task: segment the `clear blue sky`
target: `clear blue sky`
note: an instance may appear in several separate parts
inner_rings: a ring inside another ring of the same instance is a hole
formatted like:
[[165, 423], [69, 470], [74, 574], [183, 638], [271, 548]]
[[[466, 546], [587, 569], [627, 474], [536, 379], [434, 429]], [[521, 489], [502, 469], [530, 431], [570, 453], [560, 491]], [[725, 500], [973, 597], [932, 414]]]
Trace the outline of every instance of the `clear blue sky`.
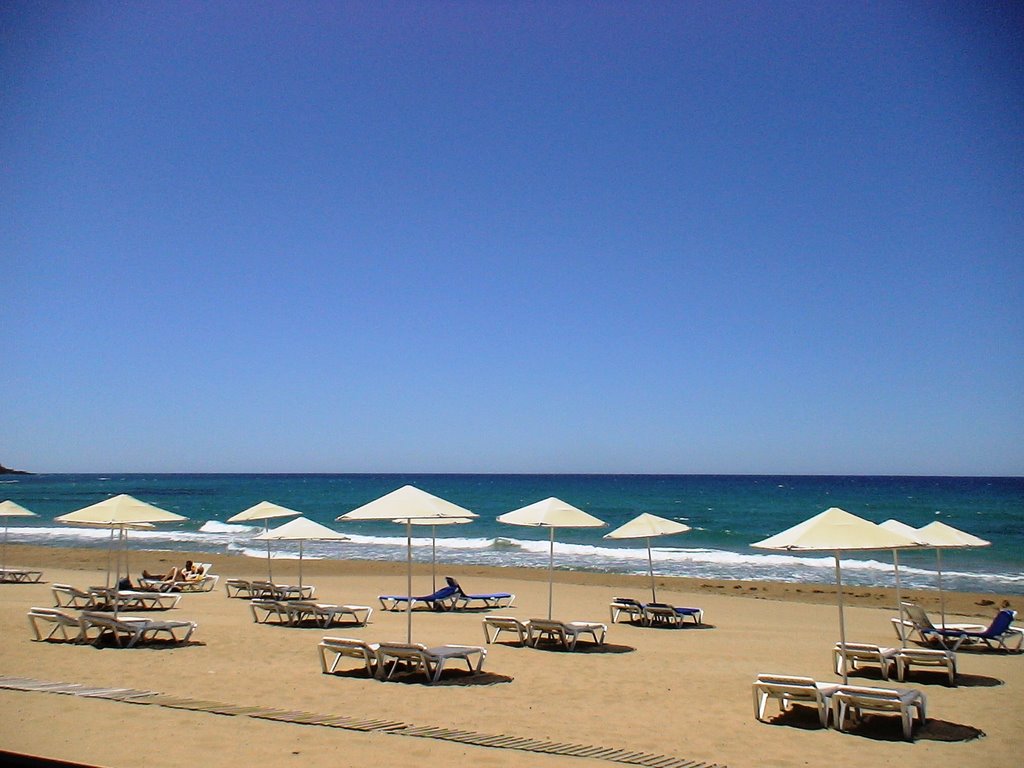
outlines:
[[325, 3], [5, 2], [0, 9], [0, 326], [0, 463], [37, 471], [367, 471], [1024, 474], [1024, 8], [1018, 3], [480, 2]]

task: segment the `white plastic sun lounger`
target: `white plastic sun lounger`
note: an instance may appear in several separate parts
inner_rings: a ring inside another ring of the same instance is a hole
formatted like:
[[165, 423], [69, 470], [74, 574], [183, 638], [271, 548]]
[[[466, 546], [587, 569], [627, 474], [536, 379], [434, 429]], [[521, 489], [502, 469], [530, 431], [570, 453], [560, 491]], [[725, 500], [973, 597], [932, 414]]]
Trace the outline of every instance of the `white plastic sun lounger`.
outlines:
[[817, 709], [822, 727], [827, 727], [829, 714], [831, 707], [831, 697], [839, 687], [835, 684], [819, 683], [807, 677], [769, 674], [759, 674], [752, 687], [755, 718], [760, 721], [764, 720], [766, 706], [769, 699], [778, 700], [781, 711], [786, 711], [795, 703], [809, 704]]
[[315, 586], [309, 585], [297, 586], [299, 585], [277, 584], [263, 580], [250, 581], [250, 592], [253, 597], [280, 600], [312, 600], [315, 595]]
[[282, 601], [283, 610], [291, 617], [292, 622], [295, 626], [308, 618], [315, 620], [321, 627], [328, 627], [336, 622], [341, 623], [346, 616], [351, 618], [351, 622], [362, 626], [368, 623], [373, 611], [370, 606], [326, 604], [309, 601]]
[[[49, 640], [53, 638], [56, 633], [60, 632], [64, 641], [78, 642], [82, 636], [82, 628], [78, 617], [53, 608], [32, 607], [27, 614], [29, 623], [37, 641]], [[44, 638], [39, 627], [39, 622], [45, 622], [53, 625]], [[74, 629], [74, 637], [68, 637], [68, 629]]]
[[703, 612], [701, 608], [679, 607], [670, 604], [660, 603], [648, 603], [643, 606], [643, 622], [648, 626], [679, 627], [683, 626], [687, 618], [691, 618], [694, 624], [699, 626], [702, 622]]
[[514, 617], [508, 616], [487, 616], [482, 621], [485, 638], [487, 644], [495, 643], [502, 632], [511, 632], [517, 635], [519, 643], [524, 647], [528, 645], [530, 638], [529, 621], [524, 622]]
[[98, 596], [91, 590], [87, 591], [79, 589], [71, 585], [55, 583], [51, 585], [55, 607], [67, 607], [83, 609], [99, 609], [106, 606], [106, 596]]
[[621, 615], [626, 614], [626, 621], [644, 621], [644, 604], [635, 598], [614, 597], [609, 606], [610, 616], [610, 621], [612, 624], [616, 623]]
[[904, 739], [912, 740], [913, 721], [917, 719], [922, 725], [926, 719], [926, 697], [922, 692], [915, 689], [890, 689], [855, 686], [841, 686], [832, 694], [831, 701], [835, 726], [840, 731], [844, 730], [847, 715], [855, 722], [864, 711], [877, 712], [895, 712], [901, 716]]
[[292, 618], [287, 609], [285, 601], [273, 599], [257, 598], [250, 601], [250, 610], [255, 623], [267, 623], [273, 618], [277, 623], [286, 624], [292, 624]]
[[848, 643], [842, 644], [837, 642], [833, 649], [834, 667], [837, 675], [844, 675], [844, 668], [850, 671], [856, 670], [859, 665], [872, 664], [880, 667], [882, 679], [889, 680], [889, 667], [896, 665], [896, 654], [899, 649], [890, 647], [881, 647], [876, 645], [860, 643]]
[[0, 571], [0, 583], [38, 583], [42, 579], [43, 571], [6, 568], [2, 568]]
[[[378, 660], [378, 674], [382, 679], [389, 680], [397, 669], [401, 667], [424, 673], [430, 685], [436, 683], [440, 678], [447, 661], [454, 659], [464, 659], [471, 673], [480, 672], [488, 651], [480, 646], [446, 645], [429, 648], [419, 643], [399, 643], [387, 642], [380, 644], [377, 650]], [[477, 664], [473, 665], [473, 657], [477, 657]]]
[[207, 563], [199, 563], [199, 572], [200, 576], [193, 578], [168, 582], [158, 579], [139, 578], [139, 585], [165, 592], [208, 592], [214, 589], [219, 580], [219, 575], [209, 574], [213, 564]]
[[[377, 675], [378, 644], [350, 638], [324, 637], [318, 645], [322, 674], [333, 674], [342, 658], [353, 658], [362, 662], [365, 667], [368, 676], [373, 677]], [[329, 664], [327, 658], [328, 653], [334, 653], [334, 658]]]
[[92, 587], [89, 591], [95, 598], [95, 606], [106, 606], [119, 610], [169, 610], [175, 608], [181, 600], [181, 594], [148, 591], [126, 590], [120, 590], [113, 588]]
[[253, 591], [253, 583], [249, 580], [238, 578], [230, 578], [225, 580], [225, 587], [228, 598], [238, 597], [251, 598], [256, 596]]
[[574, 651], [581, 635], [589, 634], [597, 645], [602, 645], [605, 641], [607, 627], [604, 623], [578, 621], [568, 622], [546, 619], [530, 619], [528, 623], [529, 629], [529, 644], [535, 647], [544, 640], [552, 641], [563, 646], [566, 650]]
[[[161, 635], [166, 635], [174, 643], [187, 643], [197, 626], [195, 622], [183, 620], [151, 620], [146, 618], [125, 616], [115, 616], [111, 614], [84, 611], [80, 618], [83, 639], [88, 639], [88, 630], [97, 629], [100, 635], [109, 631], [113, 636], [118, 646], [131, 648], [138, 644], [157, 639]], [[184, 630], [183, 636], [179, 637], [175, 631]]]
[[895, 659], [898, 681], [904, 681], [912, 666], [926, 666], [943, 668], [947, 672], [950, 686], [956, 686], [957, 665], [956, 654], [952, 651], [943, 649], [903, 648], [896, 653]]

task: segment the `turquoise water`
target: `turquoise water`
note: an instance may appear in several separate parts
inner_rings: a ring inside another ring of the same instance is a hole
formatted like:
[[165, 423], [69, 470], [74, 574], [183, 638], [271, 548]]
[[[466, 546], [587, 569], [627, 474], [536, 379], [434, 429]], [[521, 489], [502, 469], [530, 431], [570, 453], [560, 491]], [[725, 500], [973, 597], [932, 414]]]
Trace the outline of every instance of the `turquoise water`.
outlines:
[[[66, 546], [106, 546], [108, 532], [55, 524], [52, 518], [118, 493], [127, 493], [189, 518], [188, 523], [130, 534], [131, 547], [258, 555], [265, 551], [252, 538], [257, 528], [226, 524], [227, 518], [261, 500], [273, 501], [346, 533], [351, 541], [306, 543], [305, 557], [399, 561], [405, 558], [404, 528], [390, 523], [337, 523], [334, 518], [408, 482], [480, 514], [472, 524], [437, 528], [438, 562], [547, 567], [547, 532], [496, 523], [497, 515], [550, 496], [557, 496], [609, 523], [607, 528], [557, 531], [556, 567], [607, 572], [646, 573], [644, 542], [605, 541], [601, 536], [642, 511], [682, 521], [694, 528], [687, 534], [654, 540], [655, 569], [661, 574], [705, 578], [752, 579], [831, 583], [832, 561], [825, 553], [796, 556], [751, 549], [749, 545], [834, 505], [877, 522], [894, 517], [916, 528], [937, 519], [993, 542], [992, 547], [943, 553], [943, 584], [953, 589], [1024, 594], [1024, 478], [558, 475], [289, 475], [137, 474], [81, 475], [53, 474], [0, 478], [0, 499], [9, 498], [37, 513], [38, 518], [12, 520], [9, 541]], [[869, 553], [844, 560], [844, 582], [889, 587], [893, 582], [890, 553]], [[909, 586], [932, 586], [935, 580], [935, 553], [901, 552], [901, 580]], [[417, 560], [430, 560], [430, 532], [419, 530], [415, 541]], [[298, 548], [278, 546], [276, 557], [296, 557]]]

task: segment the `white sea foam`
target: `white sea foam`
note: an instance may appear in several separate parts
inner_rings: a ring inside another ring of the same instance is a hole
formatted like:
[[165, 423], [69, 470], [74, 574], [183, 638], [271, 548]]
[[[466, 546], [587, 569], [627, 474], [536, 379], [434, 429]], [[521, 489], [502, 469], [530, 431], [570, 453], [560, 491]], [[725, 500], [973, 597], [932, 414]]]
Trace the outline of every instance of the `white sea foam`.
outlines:
[[224, 534], [254, 535], [262, 531], [262, 527], [225, 523], [214, 520], [208, 520], [198, 529], [201, 533]]
[[[791, 582], [832, 583], [835, 560], [830, 556], [658, 546], [651, 550], [656, 570], [660, 575], [726, 579], [760, 579]], [[419, 562], [429, 561], [434, 551], [439, 563], [467, 563], [499, 566], [548, 567], [548, 539], [446, 537], [439, 536], [433, 549], [430, 537], [418, 536], [413, 539], [413, 558]], [[253, 539], [261, 527], [234, 525], [211, 520], [203, 523], [199, 530], [187, 530], [168, 526], [128, 533], [129, 548], [174, 549], [238, 553], [255, 558], [266, 558], [266, 547]], [[647, 573], [647, 546], [605, 546], [555, 541], [555, 568], [626, 573]], [[406, 557], [406, 539], [402, 535], [376, 536], [345, 531], [349, 541], [313, 541], [304, 543], [303, 559], [357, 559], [398, 562]], [[109, 529], [64, 526], [12, 527], [8, 537], [12, 542], [57, 544], [63, 546], [107, 546], [112, 538]], [[942, 573], [946, 588], [973, 591], [1023, 591], [1024, 574], [1017, 572], [986, 574], [952, 569]], [[853, 585], [893, 585], [892, 560], [842, 558], [843, 581]], [[908, 588], [935, 586], [936, 571], [919, 563], [900, 565], [901, 582]], [[273, 559], [290, 560], [298, 558], [298, 542], [274, 542]]]

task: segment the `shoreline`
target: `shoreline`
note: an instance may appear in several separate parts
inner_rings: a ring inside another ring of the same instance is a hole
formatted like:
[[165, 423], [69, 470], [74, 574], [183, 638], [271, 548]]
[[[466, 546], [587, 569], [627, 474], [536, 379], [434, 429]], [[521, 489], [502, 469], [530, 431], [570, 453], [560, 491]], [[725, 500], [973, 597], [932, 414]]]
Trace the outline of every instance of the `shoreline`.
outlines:
[[[834, 583], [811, 583], [662, 576], [654, 575], [657, 590], [698, 594], [718, 594], [752, 599], [836, 605], [836, 587]], [[130, 552], [131, 577], [135, 580], [143, 568], [159, 573], [166, 566], [180, 565], [187, 559], [202, 562], [213, 562], [213, 573], [225, 578], [259, 578], [266, 573], [266, 560], [245, 555], [221, 554], [190, 550], [134, 550]], [[962, 592], [945, 590], [941, 601], [938, 589], [901, 589], [902, 600], [914, 601], [930, 612], [937, 612], [943, 600], [947, 613], [968, 617], [991, 617], [1001, 608], [1019, 609], [1024, 605], [1024, 597], [1007, 593]], [[7, 544], [8, 565], [40, 569], [45, 567], [106, 572], [107, 549], [19, 544]], [[406, 563], [393, 561], [308, 559], [303, 561], [303, 576], [399, 576], [406, 574]], [[650, 578], [642, 575], [560, 569], [556, 566], [553, 575], [555, 583], [625, 590], [643, 595], [650, 590]], [[504, 577], [527, 582], [548, 582], [547, 569], [513, 566], [484, 566], [438, 563], [437, 578], [449, 575], [468, 578], [477, 577], [499, 580]], [[867, 587], [843, 584], [843, 603], [849, 606], [896, 608], [895, 588]], [[273, 561], [276, 579], [297, 574], [298, 559], [280, 558]], [[413, 562], [413, 574], [418, 580], [431, 574], [429, 563]]]

